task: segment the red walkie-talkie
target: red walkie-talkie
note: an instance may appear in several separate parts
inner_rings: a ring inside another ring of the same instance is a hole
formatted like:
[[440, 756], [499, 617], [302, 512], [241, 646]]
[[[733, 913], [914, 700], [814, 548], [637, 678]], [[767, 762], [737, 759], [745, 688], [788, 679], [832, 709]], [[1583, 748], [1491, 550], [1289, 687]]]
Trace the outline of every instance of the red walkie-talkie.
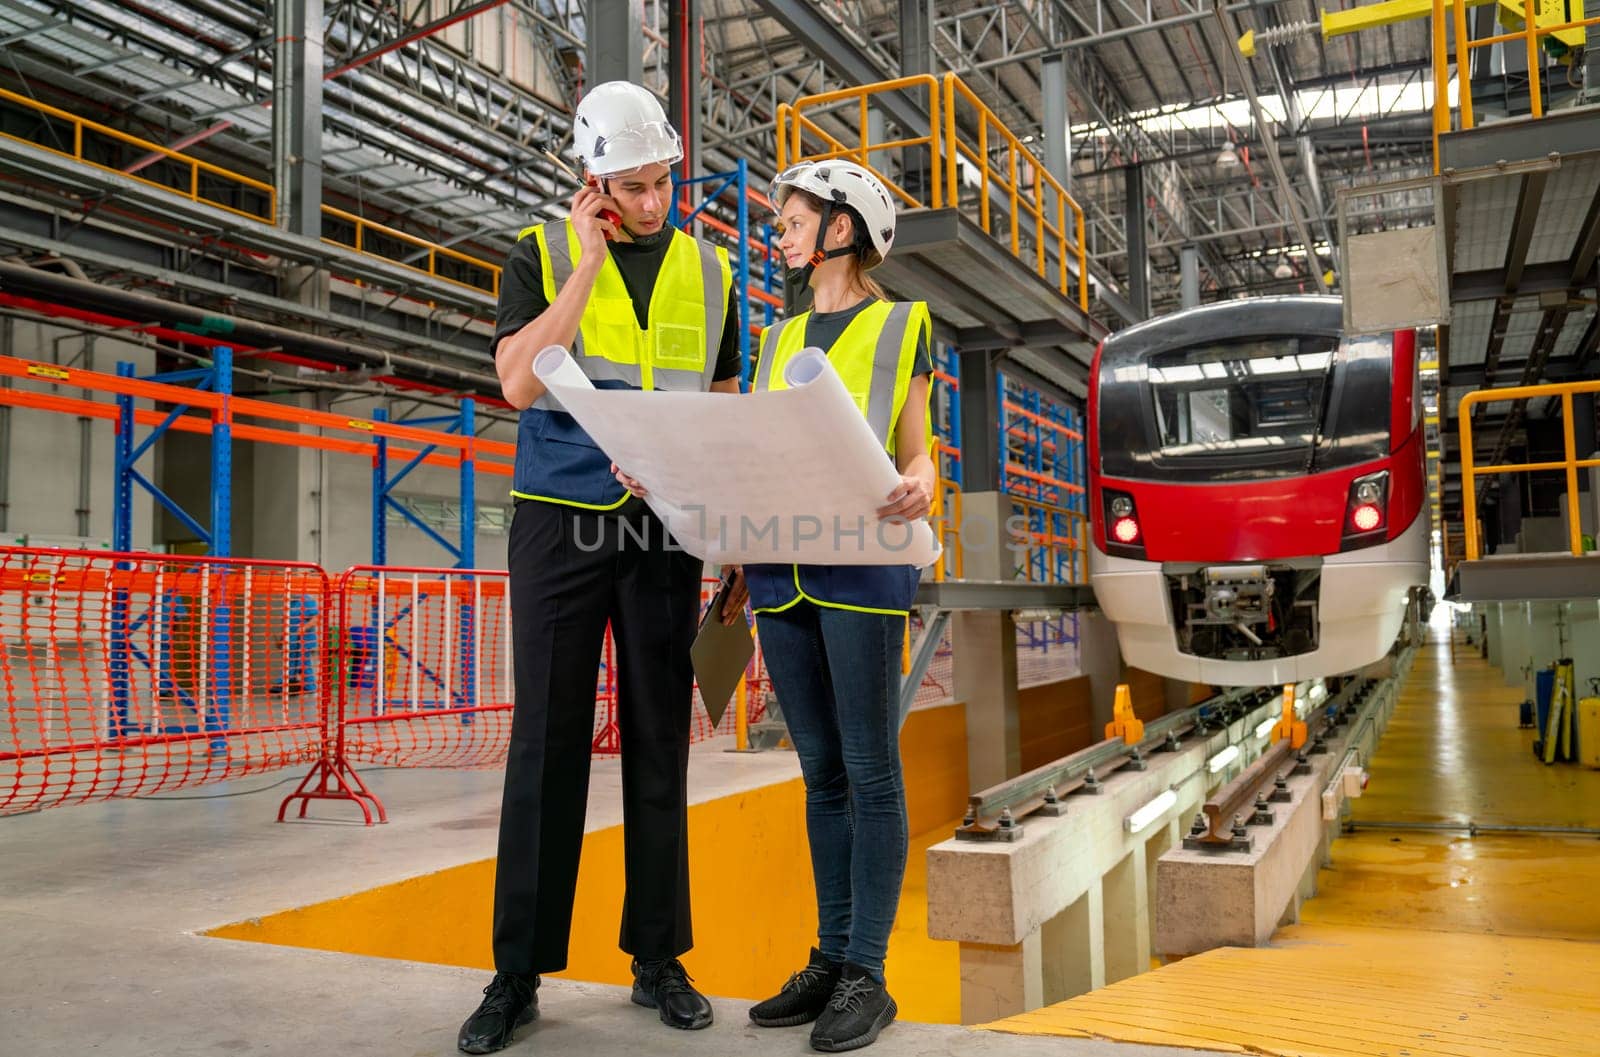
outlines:
[[[612, 210], [602, 209], [598, 215], [600, 219], [609, 222], [617, 229], [621, 229], [622, 219], [620, 214]], [[607, 185], [600, 182], [592, 173], [587, 180], [587, 186], [598, 188], [605, 194], [609, 196], [609, 189]], [[607, 235], [608, 241], [612, 237]]]
[[[552, 152], [547, 149], [541, 153], [559, 169], [580, 185], [600, 189], [604, 194], [609, 192], [594, 175], [590, 174], [586, 179], [580, 178], [574, 170]], [[622, 218], [616, 211], [603, 209], [598, 214], [599, 218], [611, 224], [616, 230], [621, 230]], [[606, 234], [607, 241], [612, 241], [613, 235]]]

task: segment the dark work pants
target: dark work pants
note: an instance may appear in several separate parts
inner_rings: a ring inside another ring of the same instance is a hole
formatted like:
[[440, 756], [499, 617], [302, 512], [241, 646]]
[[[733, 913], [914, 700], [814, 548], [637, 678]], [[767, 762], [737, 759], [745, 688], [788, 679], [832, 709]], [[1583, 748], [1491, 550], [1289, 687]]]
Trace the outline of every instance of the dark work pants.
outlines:
[[493, 932], [495, 967], [503, 972], [548, 973], [565, 968], [584, 825], [596, 704], [596, 682], [608, 619], [616, 642], [626, 884], [619, 943], [623, 950], [642, 959], [676, 957], [692, 947], [688, 869], [686, 789], [693, 674], [689, 653], [697, 625], [702, 562], [685, 552], [667, 549], [667, 532], [643, 502], [632, 498], [619, 510], [601, 514], [534, 500], [517, 503], [510, 532], [509, 553], [515, 700], [499, 834]]

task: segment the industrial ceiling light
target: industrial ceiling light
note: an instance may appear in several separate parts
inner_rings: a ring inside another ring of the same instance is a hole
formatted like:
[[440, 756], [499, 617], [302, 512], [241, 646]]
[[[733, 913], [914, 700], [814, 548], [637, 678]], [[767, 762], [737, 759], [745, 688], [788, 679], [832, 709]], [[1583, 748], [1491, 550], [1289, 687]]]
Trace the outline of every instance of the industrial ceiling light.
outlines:
[[1295, 273], [1293, 268], [1286, 256], [1282, 256], [1272, 272], [1276, 279], [1283, 280], [1289, 279], [1293, 277]]
[[1240, 159], [1233, 141], [1230, 139], [1218, 153], [1215, 160], [1215, 166], [1220, 170], [1226, 171], [1239, 167]]

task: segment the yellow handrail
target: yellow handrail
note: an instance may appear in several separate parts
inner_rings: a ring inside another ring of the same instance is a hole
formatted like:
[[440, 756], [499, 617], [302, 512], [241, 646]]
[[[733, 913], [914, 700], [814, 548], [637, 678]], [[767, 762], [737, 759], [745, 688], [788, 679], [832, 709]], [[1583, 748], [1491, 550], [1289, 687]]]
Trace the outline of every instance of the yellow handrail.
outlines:
[[[397, 229], [371, 221], [352, 213], [324, 204], [321, 212], [355, 225], [355, 243], [346, 243], [323, 236], [324, 242], [353, 249], [365, 255], [381, 257], [391, 263], [432, 276], [441, 280], [481, 291], [486, 290], [498, 296], [501, 268], [497, 265]], [[364, 245], [366, 232], [373, 232], [428, 252], [427, 267], [419, 267], [376, 252]], [[483, 271], [488, 277], [490, 285], [486, 287], [441, 274], [437, 269], [441, 260], [448, 260]]]
[[[0, 88], [0, 98], [31, 109], [41, 114], [71, 124], [73, 131], [73, 150], [67, 151], [0, 131], [0, 136], [38, 148], [191, 200], [271, 225], [276, 224], [277, 190], [270, 184], [104, 125], [16, 93]], [[378, 257], [434, 278], [499, 296], [500, 266], [436, 243], [331, 206], [321, 205], [321, 213], [355, 224], [354, 244], [323, 238], [326, 243], [348, 247], [364, 255]], [[84, 154], [85, 132], [110, 138], [188, 168], [187, 189], [163, 183], [95, 161]], [[260, 192], [266, 196], [265, 211], [244, 210], [200, 193], [200, 176], [202, 172]], [[365, 247], [365, 232], [373, 232], [427, 252], [427, 267], [411, 265]], [[468, 282], [442, 273], [437, 269], [443, 260], [486, 273], [488, 286]]]
[[[960, 207], [960, 163], [963, 158], [976, 168], [979, 179], [978, 222], [987, 234], [1008, 245], [1013, 256], [1031, 264], [1036, 274], [1053, 283], [1064, 296], [1073, 296], [1069, 257], [1076, 261], [1078, 278], [1076, 300], [1081, 310], [1088, 310], [1088, 279], [1084, 212], [1069, 192], [956, 74], [946, 73], [941, 82], [926, 74], [803, 97], [792, 104], [779, 104], [776, 125], [777, 159], [779, 171], [800, 160], [848, 158], [873, 171], [906, 209]], [[877, 143], [869, 141], [869, 101], [878, 94], [911, 89], [928, 89], [928, 134]], [[920, 147], [929, 150], [930, 187], [918, 194], [895, 181], [871, 160], [876, 153]], [[825, 108], [837, 109], [846, 105], [854, 106], [855, 145], [826, 131], [811, 115]], [[1008, 207], [1009, 227], [1002, 237], [993, 232], [991, 185], [1001, 193]], [[962, 138], [956, 114], [960, 105], [970, 106], [976, 128], [976, 145]], [[1025, 218], [1034, 244], [1031, 254], [1024, 256], [1021, 240]], [[991, 157], [991, 147], [1005, 155], [999, 168]], [[1056, 264], [1052, 267], [1046, 247], [1053, 247]], [[807, 139], [821, 146], [808, 150]]]
[[[1081, 310], [1088, 310], [1088, 280], [1082, 208], [1037, 158], [954, 72], [945, 74], [943, 86], [947, 193], [948, 203], [959, 208], [959, 158], [966, 157], [979, 171], [981, 227], [991, 236], [990, 185], [995, 184], [1005, 194], [1009, 207], [1009, 242], [1012, 255], [1021, 259], [1020, 238], [1021, 213], [1032, 217], [1036, 273], [1049, 280], [1045, 249], [1047, 240], [1055, 243], [1059, 274], [1054, 283], [1063, 295], [1071, 296], [1070, 272], [1067, 264], [1069, 245], [1078, 265], [1077, 301]], [[957, 134], [957, 104], [961, 99], [969, 103], [977, 118], [977, 147], [968, 147]], [[990, 159], [988, 136], [990, 128], [996, 131], [1006, 158], [1006, 170], [997, 172]], [[1028, 190], [1019, 186], [1019, 163], [1026, 163], [1032, 176]], [[1067, 211], [1073, 215], [1073, 235], [1067, 235]], [[1054, 221], [1046, 218], [1053, 211]]]
[[[1589, 27], [1600, 26], [1600, 16], [1541, 23], [1542, 11], [1548, 0], [1523, 0], [1520, 29], [1478, 39], [1470, 38], [1464, 2], [1450, 2], [1455, 47], [1453, 55], [1457, 71], [1459, 123], [1453, 122], [1448, 97], [1449, 67], [1452, 56], [1446, 40], [1445, 0], [1433, 0], [1432, 57], [1434, 72], [1434, 125], [1435, 171], [1438, 172], [1438, 137], [1456, 127], [1463, 131], [1475, 127], [1471, 79], [1461, 73], [1470, 65], [1471, 52], [1475, 49], [1523, 41], [1526, 54], [1531, 116], [1539, 119], [1544, 113], [1539, 38], [1581, 29], [1587, 38]], [[1514, 4], [1498, 0], [1502, 13]]]
[[[1476, 478], [1482, 475], [1564, 469], [1566, 476], [1570, 547], [1574, 555], [1583, 555], [1577, 470], [1600, 466], [1600, 458], [1577, 459], [1573, 418], [1573, 395], [1580, 393], [1600, 392], [1600, 380], [1487, 389], [1465, 394], [1458, 408], [1461, 451], [1463, 504], [1466, 560], [1475, 561], [1481, 556], [1481, 530], [1477, 517]], [[1564, 445], [1564, 458], [1558, 461], [1482, 466], [1475, 466], [1471, 422], [1472, 408], [1480, 404], [1537, 398], [1559, 395], [1562, 406]]]
[[[80, 163], [243, 216], [271, 223], [276, 214], [276, 193], [272, 185], [167, 148], [153, 142], [87, 119], [0, 87], [0, 98], [70, 124], [73, 129], [73, 150], [66, 151], [7, 133], [0, 133], [5, 138], [70, 158]], [[103, 164], [84, 156], [84, 135], [86, 131], [115, 140], [188, 167], [188, 189], [184, 190]], [[201, 171], [220, 177], [261, 192], [267, 196], [267, 208], [264, 214], [241, 209], [202, 195], [199, 189], [199, 175]]]
[[[942, 208], [940, 126], [937, 120], [939, 84], [932, 75], [920, 74], [802, 97], [793, 104], [780, 104], [776, 123], [779, 172], [796, 161], [847, 158], [860, 164], [878, 176], [889, 190], [909, 208]], [[875, 95], [922, 87], [928, 91], [928, 111], [932, 117], [928, 134], [879, 143], [870, 142], [869, 101]], [[931, 166], [933, 199], [927, 203], [897, 183], [871, 161], [873, 153], [923, 146], [928, 148]], [[857, 146], [853, 147], [831, 135], [804, 114], [808, 110], [830, 109], [847, 102], [854, 102], [856, 110]], [[827, 149], [819, 152], [803, 152], [803, 136], [806, 132], [823, 141]]]

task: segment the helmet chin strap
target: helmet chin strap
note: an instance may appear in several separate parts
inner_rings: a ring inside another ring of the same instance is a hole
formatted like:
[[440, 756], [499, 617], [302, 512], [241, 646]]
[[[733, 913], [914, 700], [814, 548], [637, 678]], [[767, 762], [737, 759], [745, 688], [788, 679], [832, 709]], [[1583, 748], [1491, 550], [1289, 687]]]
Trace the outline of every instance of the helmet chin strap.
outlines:
[[827, 226], [833, 214], [833, 202], [828, 202], [824, 204], [813, 251], [803, 267], [787, 269], [791, 280], [808, 285], [816, 267], [825, 261], [838, 257], [855, 255], [856, 251], [852, 245], [828, 250], [824, 249]]

